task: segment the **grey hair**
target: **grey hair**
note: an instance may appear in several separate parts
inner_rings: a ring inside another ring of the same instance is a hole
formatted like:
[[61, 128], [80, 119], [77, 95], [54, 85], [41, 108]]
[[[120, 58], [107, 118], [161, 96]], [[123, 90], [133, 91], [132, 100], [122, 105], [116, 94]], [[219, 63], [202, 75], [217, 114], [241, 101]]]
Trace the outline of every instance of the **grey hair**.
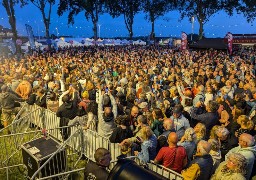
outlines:
[[239, 140], [241, 137], [242, 140], [246, 142], [248, 147], [252, 147], [255, 143], [255, 140], [253, 136], [249, 134], [245, 133], [243, 133], [242, 135], [241, 133]]
[[197, 152], [199, 150], [201, 155], [203, 156], [204, 155], [210, 154], [209, 153], [211, 149], [211, 144], [204, 140], [200, 140], [197, 146]]
[[187, 128], [185, 131], [184, 136], [186, 140], [190, 142], [195, 140], [195, 138], [196, 138], [194, 129], [190, 127], [191, 128]]
[[224, 136], [228, 136], [230, 132], [228, 131], [229, 130], [224, 127], [221, 127], [221, 126], [216, 130], [216, 134], [220, 134]]
[[242, 154], [238, 153], [230, 153], [228, 157], [228, 159], [234, 159], [236, 161], [237, 167], [234, 171], [234, 172], [239, 173], [246, 174], [246, 170], [247, 164], [246, 159]]

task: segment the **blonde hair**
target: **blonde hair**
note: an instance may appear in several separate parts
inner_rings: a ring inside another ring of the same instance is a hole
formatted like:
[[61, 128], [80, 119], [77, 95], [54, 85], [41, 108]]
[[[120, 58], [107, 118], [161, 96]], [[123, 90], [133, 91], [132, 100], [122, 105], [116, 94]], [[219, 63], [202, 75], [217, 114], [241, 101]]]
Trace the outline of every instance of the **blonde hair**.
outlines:
[[190, 142], [195, 140], [196, 136], [195, 138], [195, 133], [194, 129], [190, 127], [191, 128], [187, 128], [185, 131], [184, 136], [186, 140]]
[[200, 131], [199, 129], [199, 132], [196, 132], [195, 130], [196, 136], [197, 139], [201, 139], [205, 137], [206, 133], [206, 129], [205, 125], [201, 123], [196, 123], [198, 124], [194, 127], [199, 127]]
[[246, 129], [252, 130], [254, 126], [253, 120], [252, 122], [246, 115], [240, 115], [237, 120], [237, 123], [244, 127]]
[[210, 139], [218, 139], [218, 135], [217, 137], [216, 130], [221, 126], [218, 125], [214, 125], [216, 126], [213, 126], [210, 132]]
[[153, 134], [153, 132], [149, 126], [147, 126], [143, 127], [140, 131], [141, 131], [141, 138], [144, 140], [148, 140], [150, 136], [151, 137]]

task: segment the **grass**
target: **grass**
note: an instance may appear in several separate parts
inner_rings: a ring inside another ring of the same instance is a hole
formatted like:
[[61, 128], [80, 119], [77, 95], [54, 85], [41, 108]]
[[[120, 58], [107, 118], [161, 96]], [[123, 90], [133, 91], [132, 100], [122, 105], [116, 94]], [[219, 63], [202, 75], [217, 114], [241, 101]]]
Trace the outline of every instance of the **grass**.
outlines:
[[[32, 133], [22, 134], [18, 134], [6, 136], [3, 136], [3, 133], [0, 133], [0, 180], [7, 180], [7, 169], [2, 169], [5, 167], [9, 166], [8, 173], [8, 180], [21, 180], [26, 179], [26, 168], [22, 166], [14, 167], [9, 167], [12, 166], [20, 164], [23, 164], [21, 145], [32, 140], [37, 138], [41, 136], [41, 132], [39, 131], [30, 132]], [[68, 146], [66, 149], [68, 154], [67, 159], [68, 170], [72, 170], [85, 167], [86, 163], [86, 161], [84, 160], [80, 160], [75, 167], [75, 163], [79, 160], [79, 155], [70, 148]], [[70, 175], [69, 179], [76, 180], [84, 179], [83, 178], [82, 173], [77, 172]]]

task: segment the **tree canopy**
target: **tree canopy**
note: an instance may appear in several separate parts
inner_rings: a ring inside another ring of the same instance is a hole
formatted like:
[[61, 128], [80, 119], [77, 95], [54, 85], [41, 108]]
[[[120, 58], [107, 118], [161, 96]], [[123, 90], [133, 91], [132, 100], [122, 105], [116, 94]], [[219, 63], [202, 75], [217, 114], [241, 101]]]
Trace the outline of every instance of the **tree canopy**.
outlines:
[[211, 17], [216, 13], [221, 10], [225, 10], [226, 11], [230, 14], [232, 14], [234, 8], [238, 1], [236, 0], [183, 0], [179, 7], [179, 11], [181, 12], [181, 18], [188, 17], [189, 19], [193, 17], [195, 17], [199, 23], [200, 27], [199, 28], [199, 39], [203, 39], [202, 38], [204, 34], [204, 24], [209, 21], [210, 17]]
[[123, 15], [126, 27], [129, 33], [129, 38], [132, 39], [133, 35], [133, 28], [134, 18], [136, 14], [140, 11], [141, 5], [141, 1], [135, 0], [107, 0], [107, 5], [108, 13], [113, 17], [117, 17]]
[[30, 2], [36, 6], [40, 11], [42, 15], [45, 28], [45, 34], [46, 38], [49, 38], [49, 31], [51, 19], [52, 7], [55, 3], [55, 0], [30, 0]]
[[104, 0], [61, 0], [59, 5], [57, 13], [61, 16], [65, 12], [69, 13], [68, 14], [68, 22], [69, 24], [73, 24], [74, 22], [74, 17], [80, 13], [80, 12], [84, 12], [84, 14], [86, 18], [88, 21], [91, 20], [93, 24], [93, 26], [94, 38], [97, 39], [98, 35], [97, 27], [99, 16], [99, 15], [104, 13]]

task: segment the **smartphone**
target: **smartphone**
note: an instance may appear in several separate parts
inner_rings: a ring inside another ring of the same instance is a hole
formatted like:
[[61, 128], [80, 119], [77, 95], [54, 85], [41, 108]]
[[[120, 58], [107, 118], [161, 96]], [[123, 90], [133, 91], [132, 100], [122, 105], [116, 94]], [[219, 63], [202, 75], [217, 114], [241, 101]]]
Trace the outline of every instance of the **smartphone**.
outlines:
[[109, 90], [107, 86], [105, 89], [105, 93], [108, 93], [108, 89]]

